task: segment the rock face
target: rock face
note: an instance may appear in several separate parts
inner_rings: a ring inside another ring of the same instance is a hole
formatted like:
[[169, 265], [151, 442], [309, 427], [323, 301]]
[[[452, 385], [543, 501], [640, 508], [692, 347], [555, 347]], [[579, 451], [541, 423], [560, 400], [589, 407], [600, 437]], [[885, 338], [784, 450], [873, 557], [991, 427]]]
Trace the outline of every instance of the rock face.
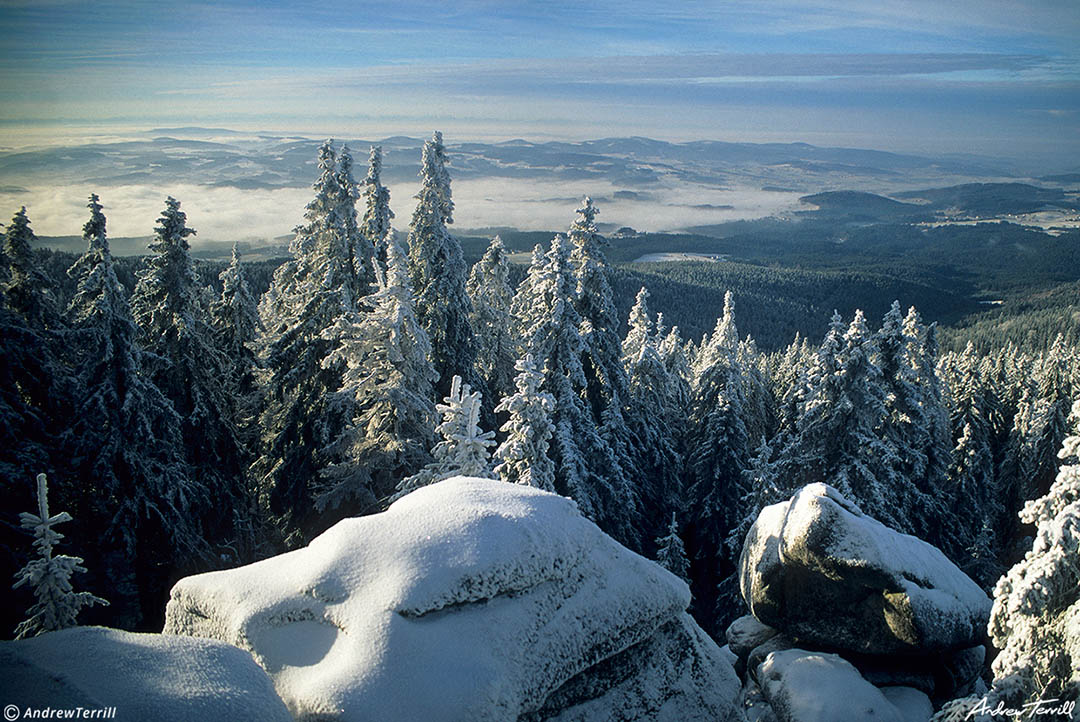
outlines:
[[739, 563], [741, 592], [755, 618], [800, 640], [865, 654], [923, 654], [958, 650], [979, 644], [985, 635], [991, 604], [987, 595], [936, 548], [912, 536], [899, 533], [868, 517], [825, 483], [805, 486], [790, 501], [764, 508], [747, 537]]
[[414, 491], [381, 514], [342, 521], [301, 549], [237, 569], [189, 577], [176, 583], [166, 613], [166, 632], [213, 637], [247, 649], [268, 672], [282, 698], [297, 719], [552, 720], [636, 719], [663, 720], [731, 718], [740, 684], [717, 647], [684, 612], [690, 600], [686, 585], [657, 565], [624, 549], [583, 517], [570, 499], [505, 482], [457, 477]]
[[290, 722], [292, 718], [264, 671], [255, 663], [247, 652], [215, 640], [152, 634], [139, 634], [98, 627], [75, 627], [20, 641], [0, 642], [0, 699], [29, 713], [29, 708], [73, 709], [80, 706], [87, 710], [114, 708], [116, 720], [156, 720], [162, 722], [210, 722], [236, 720], [255, 722]]

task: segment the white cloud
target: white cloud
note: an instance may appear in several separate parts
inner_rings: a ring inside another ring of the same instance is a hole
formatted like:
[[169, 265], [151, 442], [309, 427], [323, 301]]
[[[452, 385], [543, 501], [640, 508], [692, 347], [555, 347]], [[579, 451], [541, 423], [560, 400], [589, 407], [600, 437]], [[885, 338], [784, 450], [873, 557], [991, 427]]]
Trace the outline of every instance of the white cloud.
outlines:
[[[190, 241], [196, 249], [204, 241], [266, 241], [289, 233], [302, 219], [304, 207], [311, 197], [310, 189], [248, 190], [190, 185], [157, 187], [130, 185], [90, 189], [80, 185], [29, 188], [26, 193], [0, 193], [0, 209], [9, 217], [25, 203], [34, 231], [40, 236], [78, 236], [87, 217], [86, 199], [91, 189], [99, 194], [108, 220], [108, 232], [111, 237], [150, 236], [168, 194], [180, 200], [190, 226], [199, 232]], [[582, 196], [609, 199], [621, 188], [606, 181], [544, 181], [500, 178], [455, 181], [453, 185], [456, 229], [509, 226], [525, 230], [547, 230], [567, 228]], [[797, 207], [799, 193], [772, 193], [749, 188], [722, 189], [690, 184], [668, 183], [648, 191], [648, 200], [602, 200], [600, 222], [631, 226], [639, 230], [659, 231], [745, 218], [762, 217]], [[415, 184], [391, 185], [391, 205], [396, 214], [395, 227], [406, 230], [415, 205]], [[729, 204], [731, 209], [715, 208]]]
[[[621, 188], [605, 181], [563, 181], [553, 182], [500, 178], [455, 181], [452, 188], [455, 205], [455, 226], [461, 229], [506, 226], [524, 230], [557, 230], [567, 228], [575, 216], [578, 200], [586, 195], [609, 199]], [[600, 212], [599, 221], [620, 226], [629, 225], [640, 231], [662, 231], [740, 219], [764, 217], [796, 208], [801, 193], [764, 192], [753, 188], [724, 189], [685, 183], [670, 183], [649, 190], [649, 200], [605, 200], [599, 203]], [[397, 215], [396, 227], [406, 228], [415, 203], [411, 196], [415, 188], [393, 186], [391, 190], [392, 205]], [[733, 206], [727, 210], [715, 206]]]
[[187, 214], [188, 226], [197, 229], [197, 236], [189, 240], [197, 247], [200, 240], [238, 241], [251, 240], [268, 240], [287, 233], [302, 220], [303, 208], [311, 196], [308, 189], [247, 190], [191, 185], [153, 187], [138, 185], [92, 188], [82, 185], [46, 186], [29, 187], [26, 193], [0, 193], [0, 209], [7, 209], [8, 218], [21, 205], [26, 205], [33, 230], [40, 236], [62, 236], [79, 235], [88, 215], [86, 200], [91, 191], [99, 194], [108, 222], [108, 234], [113, 237], [150, 236], [164, 205], [165, 197], [170, 195], [181, 201], [181, 208]]

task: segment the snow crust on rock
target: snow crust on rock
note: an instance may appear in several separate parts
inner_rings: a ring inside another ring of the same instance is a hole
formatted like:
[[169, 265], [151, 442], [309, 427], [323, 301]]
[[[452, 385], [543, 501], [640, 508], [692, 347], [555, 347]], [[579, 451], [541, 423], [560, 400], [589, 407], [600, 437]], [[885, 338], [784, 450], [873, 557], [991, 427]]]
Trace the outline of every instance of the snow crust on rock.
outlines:
[[879, 688], [884, 697], [897, 708], [901, 715], [903, 722], [928, 722], [934, 713], [933, 703], [927, 695], [921, 691], [908, 686], [890, 686]]
[[838, 655], [810, 652], [798, 648], [770, 653], [758, 668], [756, 677], [764, 696], [781, 722], [836, 722], [840, 720], [872, 720], [882, 722], [904, 722], [899, 711], [876, 687], [865, 681], [854, 667]]
[[912, 536], [900, 533], [865, 515], [832, 487], [818, 483], [804, 486], [790, 501], [764, 508], [748, 535], [740, 562], [740, 588], [755, 618], [798, 638], [853, 651], [883, 654], [899, 652], [927, 652], [973, 646], [983, 637], [991, 605], [988, 596], [935, 547]]
[[[412, 492], [381, 514], [341, 521], [304, 548], [236, 569], [184, 578], [174, 586], [166, 615], [166, 632], [215, 637], [249, 650], [270, 674], [282, 698], [299, 719], [511, 720], [541, 710], [552, 694], [587, 670], [653, 638], [654, 646], [670, 643], [657, 630], [684, 618], [690, 598], [686, 584], [654, 563], [624, 549], [583, 517], [571, 500], [533, 488], [491, 480], [455, 477]], [[677, 666], [690, 660], [700, 668], [696, 684], [714, 687], [713, 699], [733, 701], [739, 687], [731, 667], [718, 656], [720, 650], [695, 627], [680, 655], [658, 655]], [[654, 680], [627, 696], [685, 696], [670, 675], [648, 670], [634, 685]], [[623, 668], [641, 656], [628, 656]]]
[[292, 718], [264, 671], [252, 659], [248, 652], [215, 640], [168, 635], [140, 634], [99, 627], [74, 627], [23, 640], [0, 643], [0, 699], [23, 709], [50, 707], [54, 709], [82, 707], [89, 709], [115, 707], [117, 720], [154, 720], [158, 722], [208, 722], [246, 720], [254, 722], [290, 722]]

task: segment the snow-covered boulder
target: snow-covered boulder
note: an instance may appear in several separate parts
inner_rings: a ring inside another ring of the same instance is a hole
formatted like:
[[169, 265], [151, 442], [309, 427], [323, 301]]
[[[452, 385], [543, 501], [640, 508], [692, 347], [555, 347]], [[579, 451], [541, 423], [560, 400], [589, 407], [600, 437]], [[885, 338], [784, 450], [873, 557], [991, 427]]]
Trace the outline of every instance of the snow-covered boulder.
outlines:
[[745, 659], [752, 650], [778, 634], [778, 630], [763, 624], [751, 615], [745, 615], [733, 621], [726, 630], [725, 637], [731, 650], [738, 658]]
[[581, 515], [573, 501], [535, 489], [497, 481], [455, 477], [412, 492], [380, 514], [341, 521], [304, 548], [244, 567], [186, 578], [175, 584], [166, 614], [166, 631], [221, 639], [248, 650], [269, 673], [283, 699], [298, 719], [385, 720], [544, 720], [729, 718], [740, 685], [716, 646], [684, 612], [690, 600], [686, 584], [657, 565], [621, 547]]
[[927, 653], [965, 648], [978, 644], [985, 635], [991, 604], [986, 594], [935, 547], [917, 538], [894, 531], [868, 516], [833, 488], [821, 483], [804, 486], [790, 501], [764, 508], [748, 534], [739, 563], [741, 592], [755, 618], [797, 639], [834, 648], [872, 654]]
[[292, 718], [267, 676], [246, 651], [220, 641], [171, 635], [139, 634], [99, 627], [74, 627], [14, 642], [0, 642], [0, 700], [6, 705], [14, 705], [29, 715], [32, 708], [111, 710], [117, 720], [151, 720], [169, 722], [248, 720], [252, 722], [290, 722]]
[[841, 720], [873, 720], [879, 722], [904, 722], [900, 712], [876, 687], [865, 681], [852, 665], [837, 655], [794, 649], [771, 652], [758, 667], [756, 678], [765, 697], [780, 722], [837, 722]]

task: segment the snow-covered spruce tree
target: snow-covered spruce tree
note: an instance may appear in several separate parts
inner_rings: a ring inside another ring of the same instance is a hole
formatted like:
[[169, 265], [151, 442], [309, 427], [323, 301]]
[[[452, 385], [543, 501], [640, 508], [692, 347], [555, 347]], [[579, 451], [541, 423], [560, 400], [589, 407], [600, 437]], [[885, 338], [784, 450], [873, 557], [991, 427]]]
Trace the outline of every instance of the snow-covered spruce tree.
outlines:
[[989, 629], [992, 641], [1001, 650], [993, 661], [994, 682], [988, 701], [1003, 700], [1007, 706], [1018, 708], [1029, 702], [1054, 699], [1064, 702], [1080, 702], [1080, 401], [1072, 406], [1072, 435], [1065, 438], [1059, 456], [1064, 462], [1047, 494], [1026, 504], [1020, 514], [1023, 523], [1034, 525], [1036, 532], [1032, 549], [996, 585]]
[[[62, 457], [57, 451], [59, 436], [56, 429], [64, 429], [72, 415], [68, 402], [74, 389], [65, 364], [66, 347], [64, 329], [53, 299], [51, 286], [33, 250], [35, 239], [25, 209], [21, 209], [4, 231], [0, 244], [0, 493], [8, 499], [17, 493], [16, 480], [30, 478], [41, 470], [55, 472]], [[15, 509], [7, 504], [0, 512], [0, 573], [10, 576], [24, 561], [24, 544]], [[10, 626], [16, 623], [15, 610], [9, 605], [0, 609], [0, 623]]]
[[512, 299], [510, 308], [513, 325], [513, 336], [519, 340], [519, 346], [523, 345], [522, 339], [530, 328], [537, 317], [537, 312], [531, 305], [535, 295], [535, 287], [541, 280], [545, 273], [546, 251], [543, 244], [537, 243], [532, 250], [530, 262], [525, 275], [516, 288]]
[[367, 237], [358, 218], [355, 202], [361, 197], [361, 191], [353, 176], [353, 159], [347, 145], [343, 145], [338, 155], [337, 173], [338, 207], [336, 211], [345, 240], [346, 251], [352, 266], [358, 296], [364, 296], [371, 292], [375, 283], [374, 267], [375, 243]]
[[442, 421], [435, 430], [442, 438], [432, 449], [433, 461], [415, 474], [402, 480], [398, 486], [400, 497], [419, 488], [458, 475], [485, 478], [494, 478], [491, 470], [489, 447], [494, 445], [494, 432], [480, 432], [481, 395], [477, 392], [471, 392], [467, 384], [463, 385], [461, 376], [452, 377], [451, 392], [437, 408], [442, 415]]
[[370, 150], [368, 172], [362, 184], [361, 194], [364, 200], [365, 210], [360, 225], [360, 232], [371, 245], [374, 250], [373, 265], [373, 273], [377, 263], [382, 272], [386, 272], [386, 249], [384, 242], [388, 235], [392, 233], [391, 222], [395, 216], [389, 206], [390, 196], [389, 189], [381, 184], [382, 146], [372, 146]]
[[858, 311], [845, 331], [840, 316], [834, 315], [829, 331], [807, 376], [807, 386], [793, 433], [785, 433], [773, 446], [778, 449], [777, 471], [789, 493], [810, 482], [824, 480], [852, 499], [868, 514], [897, 530], [916, 534], [913, 521], [922, 514], [916, 506], [920, 497], [912, 482], [898, 473], [900, 449], [880, 435], [887, 412], [887, 393], [882, 373], [877, 364], [878, 352], [875, 339], [867, 327], [862, 313]]
[[778, 354], [770, 374], [769, 378], [776, 404], [778, 430], [791, 432], [794, 428], [807, 387], [807, 375], [816, 355], [805, 338], [797, 334], [795, 338], [782, 354]]
[[516, 393], [504, 397], [495, 409], [496, 413], [507, 413], [510, 417], [501, 429], [506, 435], [505, 441], [495, 450], [494, 458], [497, 463], [493, 472], [504, 481], [531, 486], [548, 491], [554, 491], [554, 465], [548, 455], [551, 437], [554, 433], [554, 427], [551, 420], [555, 410], [555, 402], [551, 394], [540, 390], [543, 378], [530, 353], [515, 363], [518, 374], [515, 378]]
[[604, 440], [611, 450], [613, 464], [604, 469], [593, 467], [607, 476], [612, 487], [619, 490], [632, 526], [638, 529], [631, 538], [624, 540], [631, 548], [640, 549], [637, 539], [651, 539], [651, 534], [642, 534], [641, 513], [638, 491], [629, 476], [630, 470], [642, 466], [643, 459], [639, 456], [640, 416], [628, 406], [630, 399], [627, 376], [622, 361], [622, 347], [610, 279], [610, 270], [602, 249], [607, 242], [598, 232], [595, 220], [598, 210], [589, 197], [585, 197], [568, 231], [567, 238], [571, 246], [570, 261], [574, 275], [575, 286], [571, 299], [581, 319], [581, 334], [583, 345], [582, 367], [586, 382], [584, 393], [587, 407]]
[[673, 327], [665, 333], [661, 334], [661, 324], [658, 319], [657, 328], [657, 351], [669, 374], [669, 385], [667, 393], [673, 407], [679, 415], [679, 422], [673, 430], [679, 452], [682, 456], [684, 451], [686, 430], [685, 413], [689, 406], [691, 394], [691, 376], [690, 365], [685, 346], [682, 342], [678, 325]]
[[86, 537], [99, 539], [93, 556], [112, 586], [118, 626], [137, 626], [142, 616], [156, 615], [167, 589], [171, 568], [187, 568], [207, 554], [203, 530], [194, 511], [206, 504], [206, 490], [192, 480], [185, 458], [180, 419], [167, 398], [141, 370], [145, 353], [135, 346], [136, 329], [123, 288], [117, 278], [106, 236], [106, 221], [97, 195], [90, 195], [90, 218], [82, 230], [88, 251], [67, 271], [78, 285], [66, 313], [78, 353], [71, 358], [75, 382], [70, 426], [61, 449], [66, 475], [83, 480], [77, 510], [84, 521], [100, 520], [98, 528], [88, 528]]
[[261, 328], [256, 299], [249, 289], [238, 246], [234, 243], [230, 265], [218, 275], [223, 285], [221, 296], [210, 308], [211, 324], [215, 334], [215, 344], [224, 355], [228, 364], [228, 376], [229, 394], [234, 400], [234, 426], [243, 433], [244, 449], [250, 451], [254, 442], [247, 433], [254, 425], [252, 416], [257, 412], [257, 402], [255, 398], [255, 371], [257, 363], [253, 348]]
[[344, 193], [340, 186], [342, 175], [330, 140], [320, 145], [318, 159], [319, 176], [313, 185], [314, 197], [306, 206], [303, 223], [297, 227], [290, 248], [294, 258], [278, 268], [258, 310], [265, 330], [258, 342], [261, 369], [259, 382], [262, 405], [260, 454], [252, 466], [263, 510], [277, 524], [288, 544], [299, 544], [320, 528], [310, 484], [318, 479], [328, 457], [321, 456], [321, 450], [336, 442], [346, 424], [355, 414], [338, 392], [342, 387], [343, 363], [323, 363], [337, 344], [333, 337], [323, 334], [345, 315], [358, 312], [359, 284], [351, 258], [348, 225], [342, 218]]
[[655, 337], [656, 330], [648, 310], [648, 302], [649, 292], [644, 286], [639, 290], [629, 314], [627, 334], [622, 343], [622, 359], [629, 375], [629, 368], [640, 353], [644, 345]]
[[473, 388], [484, 391], [482, 380], [476, 370], [476, 342], [469, 321], [472, 305], [466, 290], [467, 271], [460, 244], [448, 231], [447, 225], [452, 223], [453, 202], [451, 198], [450, 177], [446, 170], [446, 155], [441, 134], [437, 130], [423, 148], [420, 176], [423, 185], [417, 196], [418, 203], [412, 217], [408, 238], [410, 275], [416, 298], [417, 317], [431, 340], [432, 348], [431, 361], [440, 378], [435, 387], [440, 396], [449, 393], [452, 376], [459, 375]]
[[678, 527], [676, 519], [676, 513], [672, 511], [670, 524], [667, 535], [656, 539], [657, 551], [657, 562], [666, 569], [685, 581], [689, 583], [690, 564], [685, 552], [684, 545], [678, 533]]
[[386, 272], [376, 266], [378, 291], [365, 300], [374, 306], [370, 312], [345, 314], [321, 335], [333, 344], [323, 366], [343, 366], [341, 385], [334, 395], [341, 397], [339, 405], [352, 408], [352, 419], [319, 455], [331, 462], [321, 471], [314, 502], [320, 510], [340, 508], [345, 514], [369, 511], [377, 500], [392, 494], [401, 478], [414, 473], [431, 459], [429, 452], [436, 420], [433, 386], [436, 376], [430, 361], [430, 341], [416, 318], [404, 254], [390, 229], [382, 245], [386, 250]]
[[40, 267], [34, 256], [32, 245], [36, 240], [24, 206], [14, 216], [4, 235], [3, 252], [8, 264], [6, 282], [3, 288], [4, 302], [7, 308], [23, 317], [29, 326], [41, 328], [49, 326], [56, 322], [57, 311], [52, 295], [52, 284], [47, 275]]
[[1058, 334], [1048, 351], [1037, 361], [1031, 381], [1020, 404], [1023, 408], [1023, 423], [1016, 430], [1020, 433], [1015, 440], [1015, 452], [1018, 458], [1019, 476], [1023, 483], [1017, 493], [1018, 499], [1032, 499], [1046, 494], [1056, 476], [1057, 461], [1056, 454], [1067, 434], [1070, 399], [1080, 395], [1080, 388], [1073, 377], [1080, 364], [1080, 354], [1066, 343], [1063, 334]]
[[[988, 388], [982, 374], [983, 363], [970, 342], [962, 354], [941, 360], [942, 374], [948, 383], [951, 433], [954, 446], [948, 474], [947, 500], [954, 521], [952, 539], [947, 548], [952, 558], [960, 560], [972, 557], [998, 556], [999, 540], [980, 535], [983, 519], [990, 518], [996, 524], [1004, 520], [1005, 510], [999, 493], [994, 463], [996, 398], [993, 390]], [[991, 576], [975, 579], [986, 588], [995, 581]], [[992, 548], [976, 550], [976, 543], [992, 544]]]
[[477, 345], [477, 367], [493, 399], [511, 394], [514, 387], [515, 343], [511, 334], [513, 322], [511, 315], [513, 292], [509, 282], [510, 267], [508, 254], [500, 237], [495, 236], [482, 258], [471, 269], [467, 283], [467, 291], [472, 303], [471, 325], [475, 334]]
[[697, 618], [709, 632], [720, 632], [734, 611], [716, 608], [721, 617], [713, 620], [713, 611], [719, 600], [717, 589], [722, 581], [733, 574], [740, 549], [730, 549], [725, 542], [730, 532], [746, 515], [741, 503], [746, 494], [742, 471], [748, 467], [752, 452], [752, 442], [747, 426], [745, 371], [738, 355], [738, 336], [735, 324], [733, 295], [729, 291], [725, 298], [724, 312], [712, 334], [699, 351], [688, 416], [685, 507], [689, 513], [687, 533], [690, 544]]
[[630, 313], [629, 330], [623, 344], [623, 359], [629, 378], [629, 402], [639, 420], [637, 455], [640, 463], [634, 470], [640, 479], [638, 493], [641, 502], [643, 521], [648, 528], [663, 529], [663, 522], [681, 501], [681, 482], [682, 460], [678, 450], [684, 411], [674, 394], [677, 387], [657, 348], [658, 342], [647, 306], [648, 291], [642, 288]]
[[1045, 495], [1053, 482], [1057, 467], [1056, 453], [1067, 434], [1070, 399], [1080, 395], [1080, 387], [1072, 378], [1076, 366], [1080, 365], [1080, 356], [1065, 343], [1063, 336], [1059, 334], [1046, 353], [1028, 365], [1009, 436], [997, 466], [998, 492], [1003, 502], [1002, 509], [1007, 510], [1005, 518], [995, 521], [1003, 553], [1012, 562], [1020, 557], [1033, 530], [1021, 524], [1009, 512], [1020, 507], [1024, 501]]
[[33, 545], [38, 555], [16, 574], [15, 590], [25, 584], [32, 588], [36, 601], [27, 611], [28, 617], [15, 628], [16, 640], [75, 626], [78, 613], [82, 608], [98, 604], [108, 605], [107, 601], [88, 592], [74, 592], [70, 577], [76, 572], [85, 572], [81, 558], [64, 555], [53, 556], [53, 548], [64, 536], [53, 528], [57, 524], [72, 520], [67, 511], [54, 515], [49, 514], [47, 479], [46, 474], [38, 474], [37, 479], [38, 515], [23, 512], [20, 517], [22, 527], [34, 533]]
[[575, 282], [566, 241], [562, 236], [556, 236], [546, 254], [534, 253], [534, 264], [515, 297], [514, 308], [521, 309], [522, 344], [524, 353], [533, 355], [543, 377], [540, 390], [551, 394], [556, 403], [552, 421], [556, 431], [550, 454], [555, 467], [555, 490], [574, 499], [584, 514], [625, 545], [634, 546], [640, 543], [635, 503], [612, 470], [618, 463], [584, 399], [586, 380], [582, 364], [584, 346], [580, 330], [583, 324], [572, 303]]
[[915, 535], [938, 545], [944, 543], [943, 531], [950, 526], [946, 504], [942, 501], [949, 458], [948, 422], [941, 395], [940, 383], [934, 370], [933, 330], [923, 326], [915, 309], [911, 307], [906, 318], [902, 316], [899, 303], [895, 301], [884, 318], [882, 327], [874, 336], [877, 348], [877, 363], [880, 369], [885, 390], [885, 414], [882, 420], [880, 434], [893, 450], [894, 473], [899, 485], [891, 490], [909, 519], [910, 527]]
[[152, 252], [139, 272], [130, 308], [139, 331], [138, 340], [146, 353], [144, 368], [180, 416], [184, 447], [201, 503], [190, 500], [189, 512], [202, 520], [202, 531], [209, 543], [232, 542], [236, 534], [236, 511], [248, 508], [241, 478], [246, 462], [234, 420], [233, 401], [223, 380], [229, 376], [229, 362], [216, 346], [215, 337], [190, 256], [187, 238], [196, 232], [186, 225], [186, 216], [176, 199], [168, 197], [149, 247]]

